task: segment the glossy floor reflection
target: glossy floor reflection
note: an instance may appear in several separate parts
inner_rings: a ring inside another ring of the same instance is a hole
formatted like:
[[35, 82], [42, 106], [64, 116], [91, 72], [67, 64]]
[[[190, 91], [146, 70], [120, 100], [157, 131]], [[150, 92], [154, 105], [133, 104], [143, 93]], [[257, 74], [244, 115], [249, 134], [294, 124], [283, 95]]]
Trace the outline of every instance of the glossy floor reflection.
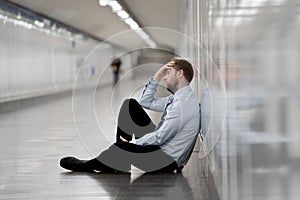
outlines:
[[[96, 99], [97, 104], [95, 109], [100, 122], [102, 134], [96, 134], [91, 120], [85, 115], [87, 109], [81, 107], [81, 112], [82, 117], [75, 122], [73, 117], [72, 100], [71, 95], [65, 95], [58, 98], [51, 97], [46, 101], [37, 101], [26, 103], [17, 109], [1, 111], [0, 118], [0, 130], [1, 134], [0, 147], [0, 199], [211, 199], [218, 199], [212, 180], [212, 176], [208, 174], [206, 163], [198, 159], [198, 153], [194, 152], [192, 158], [182, 173], [177, 175], [173, 174], [146, 175], [136, 171], [130, 175], [120, 174], [96, 174], [67, 172], [58, 166], [59, 159], [64, 156], [72, 155], [85, 159], [90, 158], [105, 148], [114, 139], [115, 125], [115, 117], [111, 112], [110, 102], [119, 105], [128, 92], [137, 87], [136, 83], [131, 81], [120, 86], [119, 91], [115, 90], [108, 86], [97, 90]], [[139, 90], [135, 90], [134, 96], [138, 96]], [[119, 107], [115, 106], [113, 113]]]

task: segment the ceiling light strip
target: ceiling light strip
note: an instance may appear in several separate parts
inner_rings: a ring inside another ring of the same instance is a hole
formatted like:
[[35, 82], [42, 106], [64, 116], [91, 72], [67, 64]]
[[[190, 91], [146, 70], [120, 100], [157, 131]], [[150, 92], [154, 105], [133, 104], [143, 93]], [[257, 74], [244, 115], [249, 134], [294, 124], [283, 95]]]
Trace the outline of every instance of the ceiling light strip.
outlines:
[[111, 7], [113, 13], [115, 13], [120, 19], [122, 21], [125, 23], [141, 37], [151, 48], [156, 48], [157, 46], [155, 42], [151, 39], [147, 33], [142, 30], [137, 22], [133, 20], [130, 16], [123, 8], [119, 3], [118, 1], [114, 0], [99, 0], [99, 5], [103, 7], [107, 6]]

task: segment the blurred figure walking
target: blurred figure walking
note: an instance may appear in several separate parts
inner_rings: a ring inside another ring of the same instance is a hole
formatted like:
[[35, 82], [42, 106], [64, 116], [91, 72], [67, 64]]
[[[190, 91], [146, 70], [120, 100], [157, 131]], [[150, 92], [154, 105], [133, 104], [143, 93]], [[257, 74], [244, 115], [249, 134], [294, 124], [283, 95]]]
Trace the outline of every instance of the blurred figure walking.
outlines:
[[113, 82], [113, 86], [115, 86], [119, 79], [120, 68], [122, 63], [122, 62], [118, 57], [114, 57], [114, 60], [112, 61], [111, 66], [113, 73], [114, 78]]

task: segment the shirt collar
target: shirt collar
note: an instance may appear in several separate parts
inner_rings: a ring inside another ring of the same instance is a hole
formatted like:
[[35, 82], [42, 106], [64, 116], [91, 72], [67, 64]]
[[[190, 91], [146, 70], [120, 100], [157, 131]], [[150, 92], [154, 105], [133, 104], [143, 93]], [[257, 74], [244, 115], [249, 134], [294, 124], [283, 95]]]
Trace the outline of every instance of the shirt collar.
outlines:
[[191, 90], [190, 86], [188, 85], [186, 86], [185, 86], [181, 88], [175, 92], [174, 96], [178, 99], [185, 95], [186, 95], [187, 92]]

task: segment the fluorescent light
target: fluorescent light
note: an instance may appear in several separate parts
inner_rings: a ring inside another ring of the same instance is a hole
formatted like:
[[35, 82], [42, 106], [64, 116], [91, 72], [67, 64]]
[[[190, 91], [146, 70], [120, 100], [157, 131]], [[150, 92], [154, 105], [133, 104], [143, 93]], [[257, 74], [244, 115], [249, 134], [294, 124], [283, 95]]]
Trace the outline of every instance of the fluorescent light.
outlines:
[[119, 5], [116, 5], [112, 6], [113, 13], [114, 12], [122, 10], [122, 6], [118, 4]]
[[119, 11], [122, 10], [122, 7], [117, 1], [113, 0], [114, 1], [109, 1], [108, 5], [112, 8], [113, 12]]
[[135, 29], [139, 28], [139, 25], [135, 22], [131, 24], [130, 25], [131, 29]]
[[156, 43], [142, 30], [137, 22], [133, 20], [125, 10], [123, 10], [122, 6], [119, 4], [117, 0], [99, 0], [99, 5], [102, 6], [109, 6], [111, 7], [113, 12], [117, 14], [121, 19], [123, 21], [130, 26], [130, 28], [134, 30], [151, 48], [156, 48]]
[[157, 46], [155, 42], [150, 38], [148, 34], [143, 31], [142, 29], [138, 28], [133, 30], [152, 48], [156, 48]]
[[45, 27], [44, 26], [44, 23], [37, 20], [35, 20], [34, 23], [35, 25], [41, 28]]
[[119, 5], [119, 3], [115, 0], [110, 0], [108, 3], [108, 5], [112, 7], [115, 6]]
[[129, 26], [129, 24], [135, 21], [131, 18], [127, 18], [125, 21], [125, 24], [126, 22]]
[[146, 40], [148, 41], [147, 44], [152, 48], [156, 48], [157, 47], [156, 43], [151, 40]]
[[141, 29], [137, 29], [136, 32], [145, 40], [149, 39], [149, 36]]
[[126, 11], [122, 10], [121, 10], [117, 12], [117, 15], [123, 19], [125, 19], [129, 17], [128, 13]]
[[131, 28], [131, 29], [135, 29], [139, 28], [139, 25], [131, 18], [127, 18], [125, 21], [125, 23], [129, 25]]
[[107, 6], [109, 2], [109, 0], [99, 0], [99, 5], [102, 6]]

